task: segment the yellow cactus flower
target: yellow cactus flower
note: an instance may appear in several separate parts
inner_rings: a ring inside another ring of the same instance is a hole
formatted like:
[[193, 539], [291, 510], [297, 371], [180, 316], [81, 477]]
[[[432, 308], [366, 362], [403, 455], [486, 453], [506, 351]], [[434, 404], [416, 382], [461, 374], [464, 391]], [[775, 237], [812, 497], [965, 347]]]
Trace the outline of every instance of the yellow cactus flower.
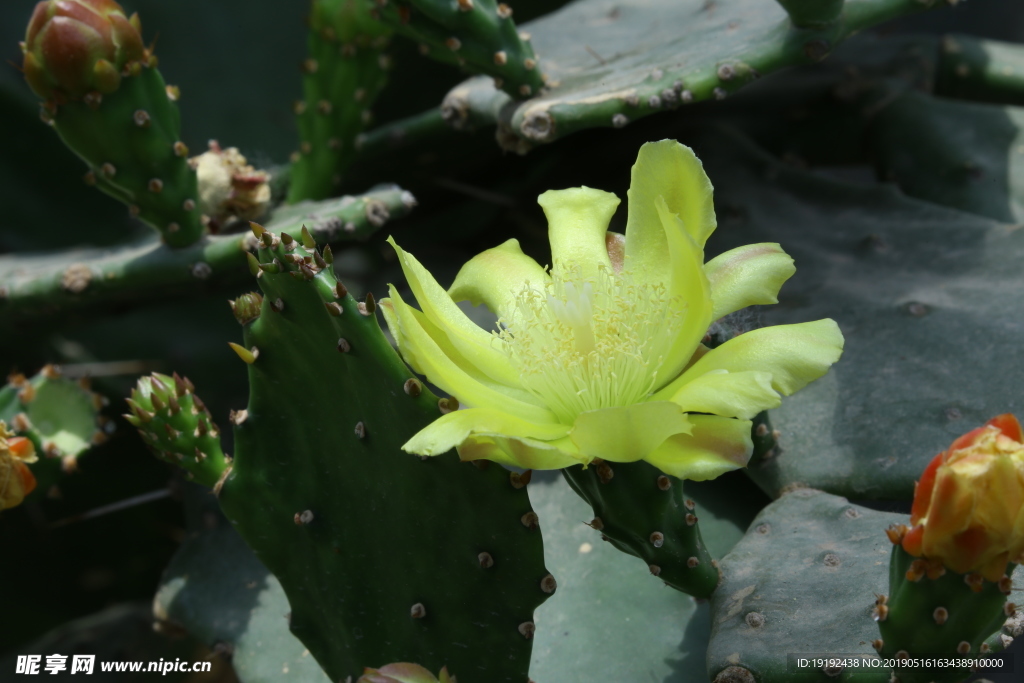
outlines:
[[36, 479], [25, 463], [37, 462], [34, 446], [28, 438], [14, 436], [14, 432], [9, 432], [4, 422], [0, 420], [0, 510], [12, 508], [20, 504], [23, 500], [36, 486]]
[[[750, 305], [776, 303], [779, 288], [795, 271], [792, 260], [776, 243], [739, 247], [704, 263], [703, 245], [716, 226], [711, 184], [693, 151], [673, 140], [644, 144], [633, 167], [625, 235], [606, 230], [620, 200], [613, 194], [585, 187], [545, 192], [538, 200], [548, 219], [552, 264], [548, 271], [522, 252], [514, 238], [467, 261], [447, 293], [415, 258], [392, 242], [421, 311], [407, 304], [392, 285], [382, 310], [404, 358], [413, 369], [456, 398], [464, 409], [445, 414], [412, 437], [402, 448], [411, 454], [438, 455], [456, 447], [463, 460], [486, 459], [531, 469], [556, 469], [601, 459], [618, 462], [645, 461], [679, 478], [705, 480], [744, 466], [752, 453], [750, 418], [821, 376], [840, 356], [844, 339], [833, 320], [762, 328], [736, 337], [710, 351], [701, 343], [712, 321]], [[489, 333], [471, 322], [456, 304], [459, 300], [485, 305], [499, 316], [499, 329]]]
[[1004, 414], [992, 419], [984, 426], [959, 437], [948, 450], [936, 456], [925, 470], [915, 489], [910, 529], [901, 540], [904, 549], [911, 555], [941, 561], [944, 566], [957, 573], [980, 573], [985, 579], [995, 582], [1002, 578], [1009, 562], [1024, 563], [1024, 438], [1020, 424], [1012, 414]]
[[407, 663], [393, 663], [377, 669], [366, 667], [363, 674], [356, 683], [455, 683], [455, 678], [448, 673], [447, 667], [443, 667], [438, 677], [434, 676], [429, 670], [417, 664]]

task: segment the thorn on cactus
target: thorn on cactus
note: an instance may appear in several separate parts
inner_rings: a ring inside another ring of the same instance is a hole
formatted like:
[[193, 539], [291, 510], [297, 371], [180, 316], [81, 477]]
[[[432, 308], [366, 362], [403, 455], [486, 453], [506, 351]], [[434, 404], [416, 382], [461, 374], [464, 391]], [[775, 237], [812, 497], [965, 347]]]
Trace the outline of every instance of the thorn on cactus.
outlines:
[[228, 342], [229, 345], [243, 362], [253, 365], [258, 357], [259, 353], [258, 349], [254, 346], [251, 350], [233, 342]]
[[410, 609], [410, 614], [411, 618], [416, 619], [420, 619], [425, 618], [427, 613], [425, 606], [421, 603], [415, 603]]

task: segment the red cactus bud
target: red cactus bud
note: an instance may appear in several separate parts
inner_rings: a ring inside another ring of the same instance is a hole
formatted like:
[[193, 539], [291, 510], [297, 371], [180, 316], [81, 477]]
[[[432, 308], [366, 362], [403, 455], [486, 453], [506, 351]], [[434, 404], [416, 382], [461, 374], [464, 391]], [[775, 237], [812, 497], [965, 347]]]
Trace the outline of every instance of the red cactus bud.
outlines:
[[977, 572], [989, 581], [998, 581], [1004, 574], [1007, 563], [1024, 561], [1024, 447], [1021, 426], [1013, 415], [1004, 414], [956, 439], [948, 450], [936, 456], [927, 467], [916, 487], [911, 517], [911, 529], [902, 537], [902, 546], [910, 555], [940, 562], [956, 573]]
[[0, 510], [17, 506], [36, 486], [36, 479], [26, 464], [37, 461], [33, 444], [28, 438], [14, 436], [6, 429], [6, 425], [0, 420]]
[[118, 88], [123, 70], [136, 62], [149, 62], [149, 55], [143, 43], [137, 14], [128, 19], [119, 4], [113, 0], [45, 0], [37, 4], [29, 24], [22, 48], [24, 56], [23, 70], [30, 87], [43, 99], [79, 99], [91, 92], [110, 93]]

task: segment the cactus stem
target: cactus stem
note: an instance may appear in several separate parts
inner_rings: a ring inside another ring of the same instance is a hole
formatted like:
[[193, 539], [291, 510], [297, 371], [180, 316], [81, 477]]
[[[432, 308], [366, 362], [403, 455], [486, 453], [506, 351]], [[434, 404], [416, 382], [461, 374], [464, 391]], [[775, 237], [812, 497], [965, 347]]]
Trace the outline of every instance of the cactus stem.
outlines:
[[235, 352], [241, 360], [248, 364], [253, 364], [256, 360], [258, 356], [258, 350], [255, 346], [251, 350], [233, 342], [228, 342], [229, 345]]

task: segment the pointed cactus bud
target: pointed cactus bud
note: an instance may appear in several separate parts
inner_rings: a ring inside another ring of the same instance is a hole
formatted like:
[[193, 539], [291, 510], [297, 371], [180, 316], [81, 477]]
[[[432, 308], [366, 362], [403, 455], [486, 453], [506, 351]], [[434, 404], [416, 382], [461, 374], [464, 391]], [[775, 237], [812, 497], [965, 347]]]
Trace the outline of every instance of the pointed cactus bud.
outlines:
[[912, 556], [939, 560], [950, 570], [962, 574], [976, 571], [989, 581], [996, 582], [1004, 575], [1007, 563], [1024, 561], [1024, 447], [1021, 426], [1013, 415], [1004, 414], [955, 440], [948, 450], [936, 456], [925, 470], [915, 490], [910, 529], [902, 539], [902, 547]]
[[137, 15], [128, 18], [119, 4], [113, 0], [46, 0], [37, 4], [29, 24], [23, 47], [23, 70], [31, 88], [43, 99], [80, 99], [90, 92], [111, 93], [119, 88], [122, 71], [136, 63], [148, 64], [150, 56], [143, 42]]

